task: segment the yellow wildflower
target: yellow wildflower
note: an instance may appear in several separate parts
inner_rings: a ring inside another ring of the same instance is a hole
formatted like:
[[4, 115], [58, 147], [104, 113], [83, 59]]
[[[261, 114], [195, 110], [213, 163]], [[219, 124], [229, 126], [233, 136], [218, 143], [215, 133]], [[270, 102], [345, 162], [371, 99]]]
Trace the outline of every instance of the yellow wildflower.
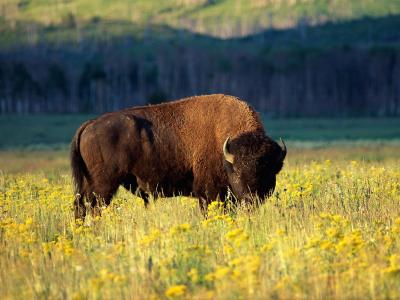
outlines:
[[188, 288], [184, 285], [177, 285], [170, 287], [165, 291], [165, 295], [168, 297], [179, 297], [185, 294], [187, 289]]
[[195, 283], [197, 283], [199, 278], [198, 271], [196, 268], [192, 268], [187, 274], [192, 282]]
[[172, 227], [170, 230], [171, 235], [174, 235], [180, 233], [186, 232], [190, 230], [191, 229], [191, 225], [187, 223], [182, 224], [178, 225]]

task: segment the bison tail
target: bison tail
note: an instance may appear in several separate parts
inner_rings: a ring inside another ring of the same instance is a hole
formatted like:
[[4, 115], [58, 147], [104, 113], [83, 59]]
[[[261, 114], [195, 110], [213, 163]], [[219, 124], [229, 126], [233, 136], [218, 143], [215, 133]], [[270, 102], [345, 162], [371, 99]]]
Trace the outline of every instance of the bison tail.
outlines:
[[91, 120], [81, 125], [76, 132], [76, 133], [72, 140], [70, 148], [70, 161], [72, 172], [73, 181], [74, 183], [75, 193], [80, 196], [83, 192], [83, 184], [84, 178], [88, 176], [88, 174], [85, 163], [81, 155], [80, 150], [80, 138], [81, 134], [86, 127], [91, 121]]

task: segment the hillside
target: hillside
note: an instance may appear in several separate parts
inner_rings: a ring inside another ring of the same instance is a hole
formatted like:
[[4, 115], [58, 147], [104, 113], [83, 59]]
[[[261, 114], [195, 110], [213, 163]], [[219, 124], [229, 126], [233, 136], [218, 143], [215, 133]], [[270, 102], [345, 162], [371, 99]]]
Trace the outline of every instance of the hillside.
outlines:
[[58, 0], [54, 1], [44, 0], [3, 0], [0, 6], [0, 29], [2, 33], [3, 44], [6, 36], [13, 41], [24, 41], [24, 34], [26, 40], [31, 41], [37, 39], [36, 35], [51, 35], [52, 31], [62, 28], [75, 28], [70, 33], [70, 38], [79, 37], [92, 23], [99, 27], [105, 27], [116, 22], [134, 24], [135, 30], [129, 26], [114, 28], [110, 35], [132, 34], [137, 35], [145, 34], [146, 29], [155, 26], [166, 26], [175, 29], [184, 29], [194, 33], [199, 33], [214, 37], [227, 38], [244, 36], [271, 29], [285, 29], [297, 27], [302, 28], [309, 25], [320, 25], [329, 22], [340, 22], [361, 19], [366, 17], [377, 18], [400, 13], [400, 0], [383, 0], [379, 1], [369, 0], [252, 0], [173, 0], [166, 1], [148, 0], [132, 0], [128, 1], [118, 0], [111, 1], [97, 0]]

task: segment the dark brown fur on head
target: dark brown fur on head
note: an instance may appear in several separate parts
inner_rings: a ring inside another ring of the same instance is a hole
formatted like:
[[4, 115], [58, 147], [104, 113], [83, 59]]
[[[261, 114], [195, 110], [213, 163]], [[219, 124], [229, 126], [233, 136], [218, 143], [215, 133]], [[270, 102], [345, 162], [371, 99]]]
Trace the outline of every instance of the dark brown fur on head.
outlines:
[[230, 154], [233, 155], [233, 162], [225, 161], [224, 165], [227, 171], [230, 184], [236, 196], [240, 198], [245, 197], [249, 194], [257, 194], [261, 200], [272, 193], [275, 187], [276, 180], [276, 176], [282, 168], [284, 157], [282, 153], [282, 148], [274, 141], [261, 133], [247, 132], [230, 141], [227, 147]]

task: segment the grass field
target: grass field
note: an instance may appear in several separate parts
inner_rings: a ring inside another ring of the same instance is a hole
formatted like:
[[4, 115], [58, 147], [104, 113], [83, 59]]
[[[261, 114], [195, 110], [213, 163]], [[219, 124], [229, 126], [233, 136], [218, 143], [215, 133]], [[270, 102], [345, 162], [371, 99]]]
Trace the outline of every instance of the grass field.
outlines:
[[[376, 299], [398, 299], [400, 295], [400, 149], [398, 142], [398, 120], [266, 120], [271, 135], [287, 137], [289, 147], [285, 165], [278, 177], [277, 189], [272, 197], [258, 209], [250, 213], [240, 208], [236, 214], [223, 212], [216, 201], [210, 206], [207, 220], [200, 212], [196, 199], [181, 197], [158, 199], [145, 209], [141, 200], [121, 188], [109, 208], [104, 209], [101, 218], [89, 218], [83, 226], [75, 225], [72, 212], [73, 191], [69, 172], [67, 144], [75, 129], [87, 116], [58, 116], [54, 117], [1, 117], [0, 121], [2, 136], [0, 158], [0, 298], [5, 299], [59, 299], [108, 299], [112, 298], [149, 299], [323, 299], [327, 298]], [[356, 137], [368, 142], [353, 142]], [[43, 125], [49, 125], [49, 130], [43, 131]]]

